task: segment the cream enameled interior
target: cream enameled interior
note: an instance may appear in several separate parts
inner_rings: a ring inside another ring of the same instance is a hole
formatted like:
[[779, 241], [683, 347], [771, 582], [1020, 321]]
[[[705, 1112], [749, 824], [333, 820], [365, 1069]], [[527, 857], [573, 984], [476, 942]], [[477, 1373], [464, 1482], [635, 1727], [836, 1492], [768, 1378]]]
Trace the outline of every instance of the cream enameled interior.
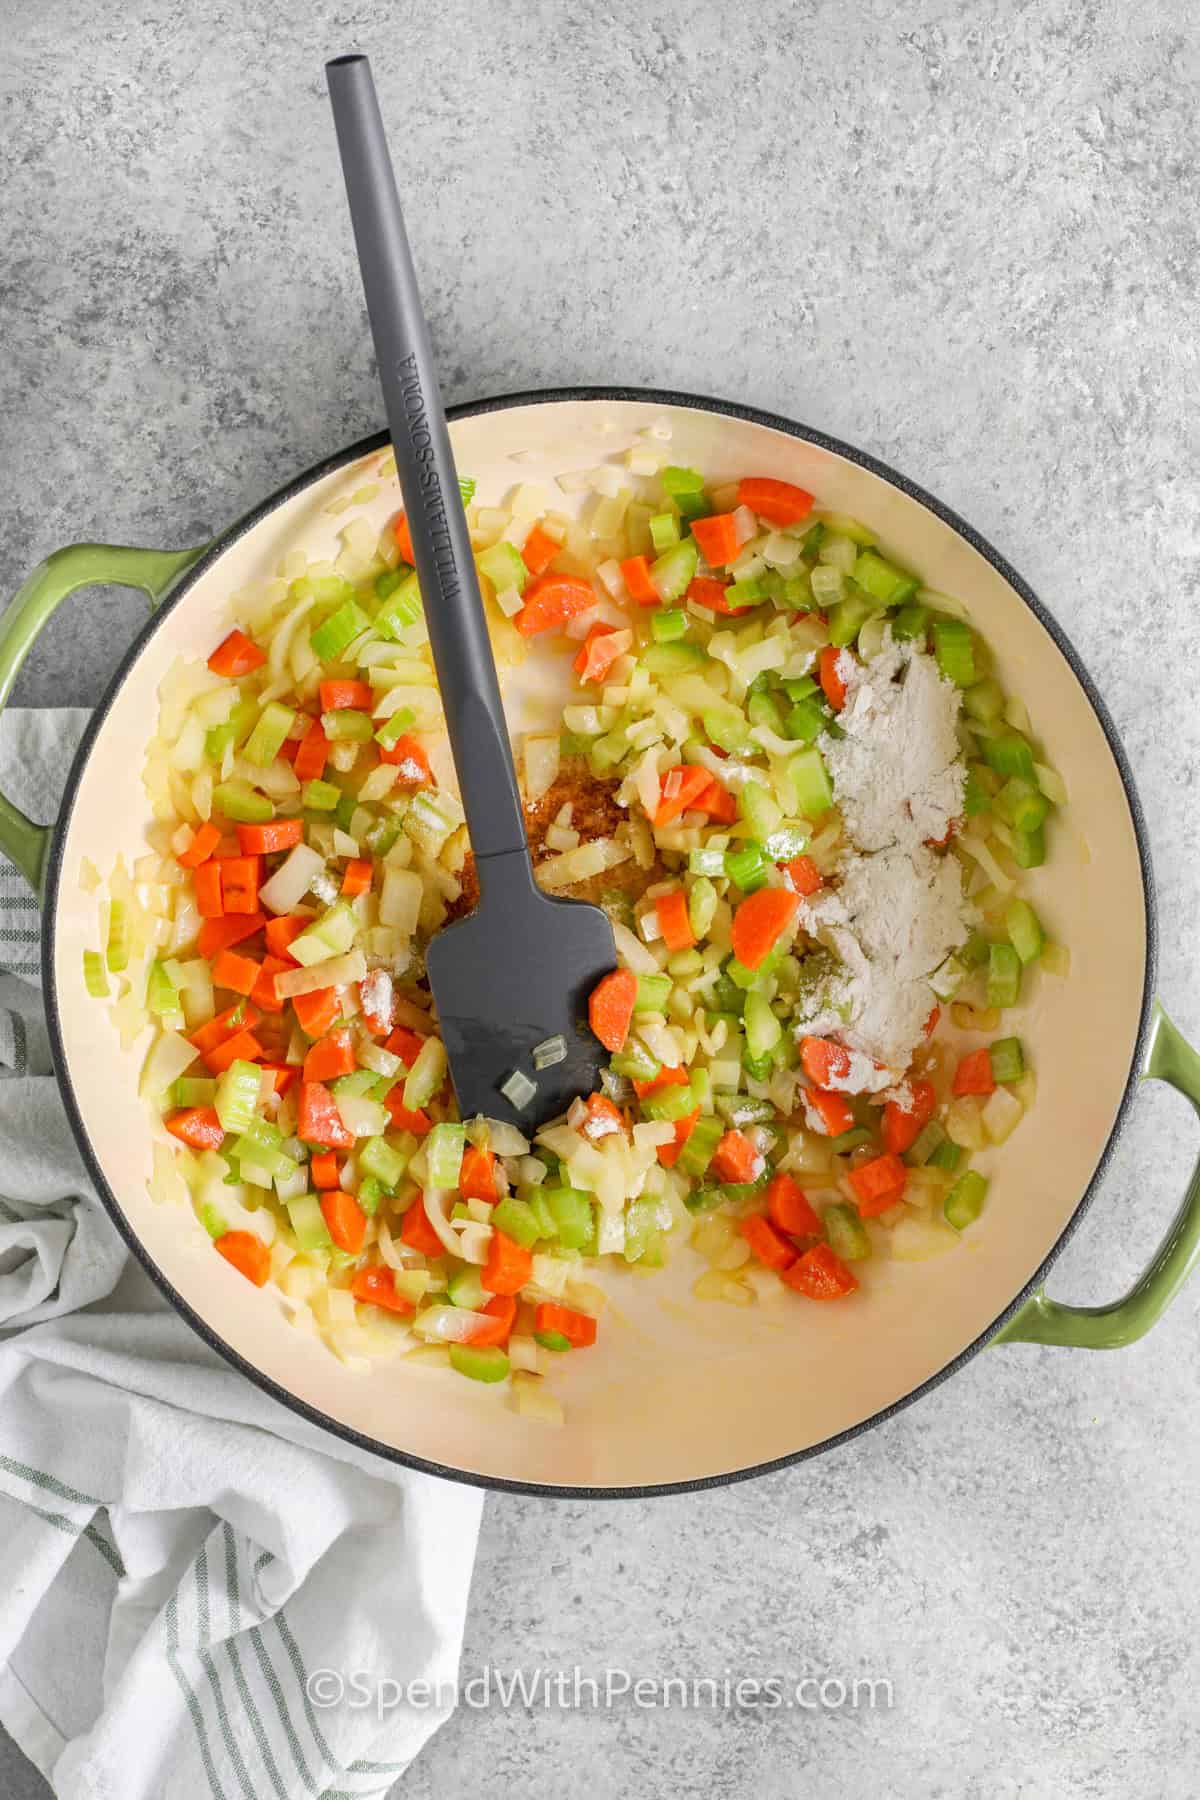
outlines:
[[[602, 1488], [690, 1481], [756, 1465], [815, 1444], [877, 1413], [936, 1373], [993, 1322], [1052, 1248], [1092, 1175], [1118, 1110], [1137, 1028], [1145, 953], [1144, 899], [1134, 832], [1119, 773], [1088, 700], [1051, 638], [1001, 576], [947, 525], [882, 478], [826, 451], [750, 422], [650, 403], [591, 400], [523, 406], [458, 420], [452, 431], [459, 469], [478, 478], [481, 499], [495, 504], [514, 483], [587, 467], [626, 448], [637, 430], [662, 419], [672, 426], [672, 458], [724, 479], [751, 472], [779, 476], [814, 490], [820, 503], [870, 520], [884, 544], [935, 587], [964, 598], [996, 654], [1002, 680], [1027, 702], [1037, 732], [1070, 788], [1071, 808], [1052, 832], [1052, 858], [1028, 886], [1049, 931], [1072, 948], [1070, 979], [1035, 978], [1019, 1025], [1041, 1082], [1037, 1108], [994, 1159], [993, 1186], [983, 1218], [955, 1253], [923, 1264], [867, 1263], [854, 1301], [821, 1307], [784, 1294], [776, 1304], [743, 1310], [692, 1299], [688, 1288], [702, 1265], [684, 1248], [659, 1276], [614, 1275], [599, 1348], [563, 1359], [553, 1379], [568, 1408], [562, 1430], [519, 1420], [496, 1393], [452, 1375], [383, 1362], [368, 1377], [349, 1372], [316, 1342], [291, 1329], [270, 1292], [256, 1293], [217, 1257], [192, 1216], [148, 1201], [151, 1126], [136, 1093], [137, 1057], [119, 1055], [104, 1011], [82, 988], [81, 950], [95, 941], [95, 903], [77, 885], [83, 855], [107, 870], [117, 848], [135, 857], [147, 815], [139, 773], [162, 675], [176, 656], [206, 656], [218, 635], [231, 591], [271, 574], [286, 549], [331, 555], [344, 517], [328, 514], [330, 499], [363, 485], [364, 463], [351, 464], [294, 496], [230, 549], [165, 618], [122, 685], [86, 766], [71, 816], [59, 889], [56, 973], [68, 1075], [96, 1155], [125, 1215], [163, 1275], [222, 1342], [308, 1406], [390, 1448], [484, 1478]], [[392, 486], [374, 505], [381, 523], [399, 504]], [[1103, 870], [1103, 906], [1088, 891], [1089, 866]]]

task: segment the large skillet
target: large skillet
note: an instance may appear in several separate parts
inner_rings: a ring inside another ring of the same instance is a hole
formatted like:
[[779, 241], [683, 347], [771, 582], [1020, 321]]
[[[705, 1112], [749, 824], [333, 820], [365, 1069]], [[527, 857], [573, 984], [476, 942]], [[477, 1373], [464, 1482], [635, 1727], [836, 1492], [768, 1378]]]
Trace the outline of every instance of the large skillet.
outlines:
[[[1192, 1268], [1200, 1241], [1200, 1175], [1194, 1177], [1175, 1223], [1141, 1280], [1115, 1305], [1079, 1310], [1045, 1298], [1041, 1284], [1096, 1188], [1141, 1078], [1165, 1078], [1200, 1108], [1200, 1061], [1153, 1001], [1156, 926], [1145, 828], [1126, 759], [1101, 700], [1063, 633], [1012, 568], [951, 511], [873, 458], [792, 422], [736, 405], [668, 393], [588, 389], [513, 396], [457, 409], [451, 416], [456, 461], [492, 503], [516, 482], [594, 465], [655, 421], [671, 426], [672, 457], [721, 478], [768, 472], [815, 490], [822, 504], [868, 519], [892, 553], [968, 604], [1071, 794], [1047, 863], [1028, 883], [1035, 906], [1073, 955], [1067, 980], [1035, 980], [1017, 1025], [1039, 1075], [1038, 1105], [1000, 1152], [985, 1215], [956, 1253], [918, 1264], [872, 1264], [865, 1293], [852, 1304], [816, 1308], [794, 1300], [745, 1310], [690, 1299], [691, 1253], [654, 1280], [625, 1279], [596, 1354], [572, 1358], [557, 1376], [569, 1413], [561, 1431], [519, 1418], [470, 1382], [390, 1361], [360, 1376], [288, 1324], [269, 1293], [256, 1294], [216, 1256], [190, 1216], [146, 1196], [153, 1129], [136, 1091], [136, 1060], [118, 1054], [104, 1011], [83, 989], [80, 953], [95, 941], [95, 898], [80, 891], [81, 859], [108, 869], [117, 850], [137, 856], [147, 812], [139, 775], [162, 676], [177, 656], [206, 656], [233, 591], [272, 575], [286, 550], [331, 555], [342, 518], [328, 506], [362, 486], [386, 439], [349, 446], [299, 477], [204, 547], [174, 553], [80, 544], [54, 553], [31, 577], [0, 623], [0, 705], [45, 619], [70, 592], [100, 582], [142, 589], [155, 610], [96, 711], [75, 759], [57, 824], [42, 829], [0, 798], [0, 844], [42, 897], [47, 1010], [63, 1096], [84, 1157], [114, 1222], [167, 1297], [213, 1346], [289, 1407], [385, 1456], [446, 1476], [501, 1488], [600, 1496], [703, 1487], [776, 1467], [837, 1443], [925, 1392], [989, 1342], [1027, 1341], [1098, 1348], [1130, 1343], [1154, 1322]], [[380, 524], [398, 502], [391, 491], [374, 502]]]

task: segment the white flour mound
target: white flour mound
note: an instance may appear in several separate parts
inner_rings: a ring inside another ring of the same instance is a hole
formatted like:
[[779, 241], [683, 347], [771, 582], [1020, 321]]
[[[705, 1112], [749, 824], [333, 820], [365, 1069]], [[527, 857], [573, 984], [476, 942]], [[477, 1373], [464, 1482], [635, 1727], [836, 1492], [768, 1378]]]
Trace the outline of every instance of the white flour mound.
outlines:
[[[955, 857], [933, 854], [925, 840], [942, 840], [962, 809], [964, 774], [956, 728], [961, 696], [925, 652], [886, 639], [879, 655], [868, 665], [849, 668], [848, 698], [838, 720], [845, 737], [824, 736], [820, 742], [850, 843], [837, 869], [837, 885], [801, 903], [800, 925], [835, 953], [842, 966], [802, 1031], [816, 1035], [837, 1034], [849, 1047], [901, 1074], [908, 1066], [935, 1001], [927, 979], [969, 933], [974, 912], [963, 895], [961, 869]], [[846, 1087], [857, 1093], [886, 1086], [894, 1077], [871, 1069], [869, 1079], [856, 1057]]]

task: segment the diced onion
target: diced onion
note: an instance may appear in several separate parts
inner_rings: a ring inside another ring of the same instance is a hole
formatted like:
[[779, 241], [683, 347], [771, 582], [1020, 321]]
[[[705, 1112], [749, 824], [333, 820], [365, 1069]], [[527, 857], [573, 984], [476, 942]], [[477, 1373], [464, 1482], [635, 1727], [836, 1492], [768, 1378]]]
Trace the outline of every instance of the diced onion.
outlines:
[[368, 972], [362, 950], [356, 950], [301, 968], [284, 971], [276, 975], [276, 993], [279, 998], [285, 999], [335, 986], [346, 986], [363, 980]]
[[324, 861], [313, 849], [302, 843], [293, 847], [282, 864], [259, 890], [260, 900], [263, 906], [278, 915], [291, 913], [311, 887], [314, 878], [324, 870]]
[[537, 1092], [537, 1085], [519, 1069], [514, 1069], [504, 1082], [500, 1084], [499, 1090], [519, 1112], [525, 1110], [535, 1097]]
[[565, 1038], [559, 1033], [535, 1046], [532, 1052], [532, 1058], [535, 1070], [542, 1071], [565, 1061], [568, 1054], [568, 1050]]

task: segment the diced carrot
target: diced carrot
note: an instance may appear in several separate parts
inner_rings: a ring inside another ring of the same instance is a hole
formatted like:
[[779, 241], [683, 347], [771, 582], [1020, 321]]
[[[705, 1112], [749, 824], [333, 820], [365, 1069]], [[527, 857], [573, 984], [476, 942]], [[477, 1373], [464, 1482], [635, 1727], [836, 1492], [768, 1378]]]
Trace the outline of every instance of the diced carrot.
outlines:
[[292, 848], [303, 840], [303, 822], [299, 818], [274, 820], [261, 824], [239, 824], [236, 829], [241, 852], [245, 855], [259, 855], [275, 853]]
[[315, 1188], [319, 1190], [328, 1190], [337, 1188], [340, 1180], [340, 1167], [337, 1157], [332, 1151], [324, 1150], [311, 1156], [309, 1166], [310, 1177]]
[[208, 659], [208, 667], [215, 673], [226, 678], [239, 678], [261, 666], [267, 661], [265, 653], [242, 632], [234, 629], [221, 643]]
[[260, 912], [248, 915], [236, 914], [225, 917], [206, 919], [201, 928], [197, 942], [200, 957], [211, 960], [222, 950], [243, 942], [264, 928], [267, 922], [265, 915]]
[[649, 559], [644, 555], [637, 555], [624, 560], [620, 565], [627, 592], [636, 605], [657, 606], [661, 604], [661, 598], [651, 579]]
[[546, 573], [529, 582], [524, 592], [524, 604], [513, 620], [518, 632], [527, 637], [560, 630], [571, 620], [587, 612], [596, 604], [597, 595], [590, 582], [573, 575]]
[[253, 1006], [241, 1001], [225, 1009], [190, 1034], [190, 1041], [203, 1056], [228, 1039], [243, 1030], [252, 1028], [258, 1022], [259, 1014]]
[[338, 1189], [323, 1192], [319, 1204], [333, 1243], [347, 1254], [358, 1255], [365, 1245], [367, 1221], [366, 1215], [354, 1197]]
[[285, 960], [287, 966], [296, 966], [296, 960], [290, 956], [289, 947], [292, 941], [313, 922], [311, 917], [302, 915], [291, 915], [272, 918], [265, 924], [265, 937], [268, 950], [276, 957]]
[[487, 1322], [473, 1327], [467, 1342], [474, 1348], [505, 1345], [511, 1333], [517, 1316], [517, 1301], [513, 1296], [505, 1294], [495, 1294], [480, 1308], [480, 1317]]
[[622, 630], [599, 623], [592, 628], [573, 665], [582, 682], [604, 682], [614, 662], [632, 648], [633, 634], [631, 630]]
[[313, 719], [300, 743], [293, 760], [294, 774], [303, 783], [322, 777], [329, 753], [329, 742], [318, 718]]
[[663, 940], [668, 950], [674, 952], [691, 948], [696, 942], [690, 923], [687, 896], [682, 888], [676, 888], [665, 894], [658, 895], [654, 903], [656, 914]]
[[420, 1138], [428, 1134], [432, 1129], [432, 1122], [428, 1115], [421, 1109], [410, 1110], [403, 1105], [403, 1082], [390, 1089], [383, 1102], [390, 1115], [394, 1128], [399, 1131], [407, 1131]]
[[679, 764], [666, 771], [663, 781], [660, 801], [655, 813], [653, 822], [656, 827], [668, 824], [686, 812], [694, 809], [713, 781], [710, 772], [701, 766]]
[[910, 1109], [902, 1108], [894, 1099], [884, 1105], [881, 1133], [882, 1142], [887, 1151], [900, 1155], [910, 1149], [923, 1128], [933, 1115], [936, 1105], [936, 1095], [932, 1083], [921, 1078], [910, 1082], [913, 1103]]
[[224, 1137], [224, 1132], [214, 1107], [209, 1106], [178, 1111], [164, 1120], [167, 1131], [177, 1139], [193, 1148], [215, 1150], [219, 1149]]
[[496, 1157], [490, 1150], [469, 1145], [465, 1149], [460, 1168], [458, 1186], [462, 1198], [494, 1203], [499, 1197], [496, 1179]]
[[226, 988], [243, 996], [251, 995], [260, 976], [262, 965], [253, 958], [237, 954], [227, 948], [219, 954], [212, 966], [212, 979], [217, 986]]
[[692, 810], [704, 813], [715, 823], [733, 823], [738, 817], [737, 801], [733, 793], [714, 777], [710, 775], [709, 784], [694, 801]]
[[322, 713], [348, 709], [370, 712], [375, 702], [374, 691], [367, 682], [354, 679], [331, 679], [321, 683], [319, 688], [320, 702]]
[[820, 1235], [822, 1228], [820, 1218], [795, 1179], [782, 1171], [774, 1176], [768, 1187], [766, 1196], [769, 1217], [777, 1229], [786, 1235], [803, 1237]]
[[818, 667], [820, 685], [831, 708], [835, 711], [841, 711], [846, 703], [847, 687], [839, 668], [840, 658], [848, 653], [828, 644], [820, 652]]
[[725, 513], [692, 520], [692, 534], [707, 564], [715, 568], [734, 562], [740, 550], [739, 534], [734, 514]]
[[856, 1277], [826, 1244], [818, 1244], [808, 1251], [789, 1269], [781, 1273], [781, 1278], [788, 1287], [810, 1299], [819, 1300], [834, 1300], [857, 1290], [858, 1284]]
[[182, 867], [195, 870], [210, 857], [220, 841], [220, 831], [209, 821], [205, 821], [197, 828], [187, 849], [177, 855], [176, 859]]
[[240, 844], [235, 829], [222, 835], [213, 853], [213, 860], [220, 862], [239, 857], [242, 853]]
[[589, 1000], [589, 1020], [592, 1031], [606, 1049], [615, 1054], [620, 1051], [626, 1040], [637, 994], [637, 978], [627, 969], [617, 969], [604, 976], [592, 991]]
[[598, 1141], [615, 1134], [624, 1132], [624, 1120], [620, 1111], [608, 1097], [594, 1091], [588, 1098], [586, 1104], [587, 1116], [579, 1127], [582, 1134], [591, 1141]]
[[399, 1026], [390, 1034], [385, 1047], [392, 1054], [399, 1056], [407, 1069], [411, 1068], [426, 1041], [426, 1036], [407, 1027]]
[[205, 1064], [211, 1073], [220, 1074], [236, 1060], [258, 1062], [264, 1055], [263, 1046], [249, 1029], [244, 1029], [204, 1055]]
[[535, 1309], [534, 1328], [536, 1332], [556, 1332], [567, 1338], [573, 1348], [588, 1347], [595, 1343], [597, 1334], [597, 1323], [595, 1317], [555, 1302], [540, 1302]]
[[825, 1135], [836, 1138], [854, 1127], [854, 1115], [845, 1094], [826, 1091], [818, 1088], [807, 1091], [804, 1095], [805, 1108], [816, 1114], [821, 1123]]
[[712, 576], [695, 576], [689, 585], [687, 592], [687, 599], [712, 612], [731, 617], [736, 617], [752, 610], [752, 606], [732, 606], [726, 598], [726, 590], [729, 584]]
[[741, 901], [733, 917], [731, 937], [734, 954], [745, 967], [756, 970], [794, 919], [799, 906], [799, 897], [785, 887], [763, 887]]
[[327, 1082], [353, 1071], [355, 1064], [355, 1054], [353, 1040], [348, 1027], [341, 1027], [312, 1045], [306, 1054], [303, 1067], [303, 1077], [306, 1082]]
[[893, 1152], [886, 1153], [852, 1170], [847, 1178], [855, 1194], [859, 1212], [864, 1217], [870, 1217], [885, 1211], [902, 1197], [906, 1185], [908, 1172], [905, 1166]]
[[981, 1096], [991, 1095], [996, 1085], [991, 1062], [989, 1049], [985, 1047], [968, 1053], [960, 1060], [954, 1075], [952, 1086], [953, 1094], [957, 1097], [976, 1095]]
[[926, 1039], [930, 1038], [935, 1030], [940, 1019], [941, 1013], [940, 1006], [934, 1004], [923, 1026], [923, 1034]]
[[283, 1011], [285, 1002], [278, 996], [275, 977], [292, 965], [269, 953], [264, 958], [251, 996], [264, 1013], [278, 1014]]
[[532, 1276], [532, 1256], [530, 1251], [517, 1243], [501, 1231], [494, 1229], [488, 1244], [488, 1254], [481, 1276], [482, 1286], [493, 1294], [516, 1294]]
[[713, 1170], [723, 1182], [739, 1184], [752, 1182], [762, 1167], [762, 1158], [749, 1139], [739, 1129], [729, 1129], [718, 1142], [712, 1161]]
[[413, 790], [434, 784], [432, 771], [426, 752], [413, 734], [402, 733], [390, 747], [380, 747], [379, 752], [380, 761], [400, 768], [395, 785], [401, 789]]
[[789, 877], [796, 892], [803, 896], [808, 896], [820, 890], [823, 884], [823, 879], [815, 863], [811, 857], [805, 855], [794, 858], [784, 865], [785, 872]]
[[826, 1039], [806, 1035], [801, 1042], [800, 1049], [801, 1067], [814, 1085], [821, 1088], [829, 1088], [839, 1081], [844, 1081], [850, 1072], [851, 1060], [849, 1052], [843, 1047]]
[[662, 1066], [656, 1076], [646, 1080], [633, 1078], [632, 1084], [639, 1099], [668, 1086], [687, 1085], [689, 1078], [687, 1070], [682, 1066]]
[[301, 1081], [297, 1120], [297, 1135], [306, 1143], [334, 1149], [350, 1149], [355, 1139], [343, 1122], [334, 1097], [322, 1083]]
[[368, 891], [371, 887], [373, 874], [373, 865], [370, 859], [359, 859], [348, 860], [343, 875], [341, 894], [347, 898], [354, 898]]
[[674, 1167], [700, 1115], [700, 1108], [696, 1107], [692, 1112], [674, 1122], [674, 1141], [657, 1147], [657, 1159], [663, 1167], [670, 1168]]
[[336, 989], [326, 988], [291, 997], [298, 1025], [307, 1036], [314, 1039], [322, 1037], [330, 1028], [338, 1015], [339, 1004]]
[[260, 856], [238, 856], [224, 860], [221, 864], [223, 909], [226, 914], [249, 915], [258, 912], [258, 892], [261, 879], [262, 865]]
[[407, 1246], [426, 1256], [438, 1256], [444, 1252], [445, 1247], [429, 1219], [425, 1206], [423, 1193], [419, 1193], [403, 1215], [400, 1238]]
[[202, 918], [219, 918], [224, 914], [223, 895], [222, 863], [210, 860], [203, 863], [193, 871], [193, 886], [198, 910]]
[[768, 1268], [783, 1270], [789, 1268], [797, 1259], [797, 1251], [780, 1234], [769, 1220], [761, 1214], [751, 1214], [741, 1220], [738, 1229], [747, 1242], [758, 1261]]
[[271, 1062], [263, 1062], [260, 1066], [262, 1074], [271, 1074], [275, 1093], [281, 1097], [287, 1092], [299, 1074], [299, 1070], [293, 1065]]
[[215, 1240], [214, 1247], [221, 1256], [257, 1287], [263, 1287], [269, 1278], [271, 1258], [270, 1249], [260, 1237], [250, 1231], [228, 1231]]
[[521, 554], [528, 570], [535, 577], [544, 573], [563, 547], [539, 523], [534, 525], [524, 543]]
[[814, 501], [813, 495], [795, 485], [772, 478], [744, 478], [738, 484], [738, 501], [760, 517], [777, 526], [784, 527], [801, 521], [810, 514]]
[[406, 513], [402, 511], [397, 516], [392, 523], [393, 534], [401, 556], [405, 562], [411, 565], [415, 563], [415, 558]]
[[395, 1286], [395, 1271], [388, 1266], [382, 1264], [358, 1270], [353, 1279], [350, 1290], [354, 1299], [362, 1304], [373, 1305], [402, 1316], [414, 1313], [414, 1304], [397, 1293]]

